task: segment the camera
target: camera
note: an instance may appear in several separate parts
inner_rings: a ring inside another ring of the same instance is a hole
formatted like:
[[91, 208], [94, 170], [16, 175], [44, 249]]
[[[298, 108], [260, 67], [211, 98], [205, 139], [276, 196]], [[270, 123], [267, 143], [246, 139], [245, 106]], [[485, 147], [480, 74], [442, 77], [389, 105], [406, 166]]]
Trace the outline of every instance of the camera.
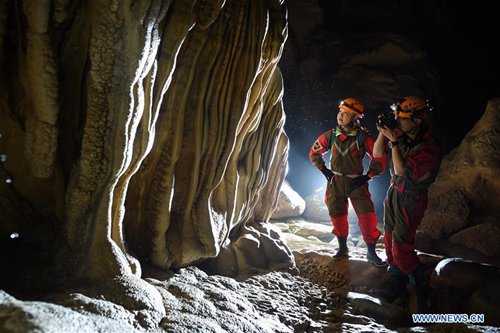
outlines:
[[386, 126], [390, 129], [394, 129], [397, 127], [397, 123], [395, 115], [391, 111], [386, 113], [378, 115], [377, 120], [377, 125], [380, 127]]

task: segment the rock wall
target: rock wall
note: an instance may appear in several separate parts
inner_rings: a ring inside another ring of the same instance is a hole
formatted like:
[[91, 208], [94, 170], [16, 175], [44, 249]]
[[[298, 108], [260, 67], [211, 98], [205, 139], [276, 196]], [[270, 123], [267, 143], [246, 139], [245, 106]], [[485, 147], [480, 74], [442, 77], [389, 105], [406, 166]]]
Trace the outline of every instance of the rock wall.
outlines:
[[[2, 237], [19, 231], [22, 239], [38, 244], [47, 243], [54, 260], [52, 273], [62, 281], [77, 279], [115, 280], [129, 288], [149, 289], [140, 279], [141, 265], [136, 258], [164, 268], [186, 266], [218, 255], [222, 244], [228, 243], [231, 230], [235, 240], [242, 225], [268, 219], [274, 207], [286, 167], [288, 141], [283, 129], [285, 117], [281, 100], [283, 92], [281, 75], [277, 66], [287, 34], [285, 9], [281, 1], [214, 1], [174, 0], [54, 2], [25, 0], [0, 2], [1, 81], [0, 86], [0, 152], [9, 158], [0, 164], [1, 176]], [[150, 289], [150, 301], [158, 300], [158, 295]]]
[[429, 251], [433, 251], [432, 246], [437, 247], [434, 251], [444, 252], [447, 256], [464, 258], [479, 262], [487, 262], [499, 265], [500, 249], [498, 241], [500, 234], [500, 208], [499, 204], [500, 190], [500, 180], [498, 176], [500, 168], [500, 99], [489, 100], [486, 110], [481, 118], [467, 135], [459, 146], [447, 155], [443, 159], [436, 182], [429, 189], [429, 205], [420, 227], [420, 248]]

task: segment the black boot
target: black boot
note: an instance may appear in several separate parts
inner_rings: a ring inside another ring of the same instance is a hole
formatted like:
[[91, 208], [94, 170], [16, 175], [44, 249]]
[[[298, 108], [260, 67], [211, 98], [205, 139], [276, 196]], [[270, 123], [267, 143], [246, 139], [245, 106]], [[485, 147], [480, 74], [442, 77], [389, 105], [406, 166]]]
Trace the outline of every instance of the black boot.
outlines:
[[335, 260], [339, 260], [344, 257], [348, 257], [347, 238], [348, 237], [337, 237], [339, 245], [338, 251], [337, 252], [332, 258]]
[[375, 250], [375, 244], [367, 244], [367, 261], [377, 267], [383, 267], [387, 266], [387, 262], [382, 260], [383, 259], [379, 258]]
[[425, 276], [425, 266], [419, 265], [415, 270], [409, 273], [410, 282], [415, 285], [415, 289], [417, 298], [417, 313], [430, 313], [430, 303], [429, 301], [430, 287]]
[[392, 268], [389, 265], [388, 272], [390, 277], [380, 295], [386, 302], [392, 303], [399, 299], [404, 303], [408, 300], [409, 295], [407, 290], [406, 285], [408, 281], [408, 277], [396, 268]]

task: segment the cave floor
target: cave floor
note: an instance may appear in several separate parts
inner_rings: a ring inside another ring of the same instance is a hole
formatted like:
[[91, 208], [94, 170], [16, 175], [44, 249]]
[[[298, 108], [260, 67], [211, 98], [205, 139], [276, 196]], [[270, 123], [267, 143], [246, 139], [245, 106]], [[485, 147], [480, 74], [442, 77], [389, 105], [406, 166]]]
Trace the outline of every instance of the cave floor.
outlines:
[[[438, 324], [417, 326], [412, 322], [410, 312], [415, 305], [414, 292], [410, 289], [411, 296], [407, 302], [397, 301], [393, 304], [386, 303], [377, 296], [390, 278], [384, 268], [377, 268], [366, 261], [366, 248], [356, 235], [349, 239], [350, 257], [335, 261], [331, 258], [337, 247], [327, 224], [307, 224], [304, 220], [290, 229], [291, 223], [275, 222], [283, 231], [282, 236], [293, 251], [298, 271], [280, 271], [274, 272], [252, 271], [239, 276], [235, 279], [217, 275], [209, 275], [195, 266], [169, 272], [146, 268], [142, 277], [160, 293], [164, 309], [153, 308], [145, 302], [131, 306], [119, 297], [109, 298], [110, 293], [101, 286], [90, 286], [73, 290], [39, 293], [21, 298], [14, 294], [0, 290], [0, 332], [199, 332], [395, 332], [500, 332], [498, 327], [463, 324]], [[381, 245], [376, 249], [380, 256], [384, 257]]]
[[[343, 315], [337, 319], [349, 323], [356, 323], [349, 318], [362, 318], [373, 324], [381, 325], [384, 329], [401, 331], [436, 332], [500, 332], [499, 327], [459, 324], [438, 324], [419, 326], [413, 322], [411, 314], [416, 313], [417, 307], [416, 293], [412, 284], [407, 285], [409, 299], [397, 299], [392, 303], [386, 303], [380, 296], [383, 289], [390, 281], [390, 277], [385, 268], [378, 268], [367, 262], [366, 257], [366, 246], [358, 231], [351, 228], [348, 240], [349, 257], [338, 260], [331, 259], [338, 247], [337, 241], [331, 233], [331, 222], [318, 222], [306, 221], [299, 218], [282, 221], [270, 221], [281, 229], [283, 237], [293, 253], [301, 277], [319, 286], [326, 289], [327, 299], [341, 299], [332, 311], [339, 313], [339, 304], [343, 304], [340, 308], [344, 309]], [[432, 267], [441, 259], [431, 255], [419, 253], [420, 260]], [[378, 254], [382, 259], [386, 259], [384, 248], [380, 238], [376, 248]], [[433, 299], [436, 295], [431, 294], [431, 306]], [[431, 308], [428, 313], [437, 313]], [[312, 312], [319, 311], [313, 308]]]

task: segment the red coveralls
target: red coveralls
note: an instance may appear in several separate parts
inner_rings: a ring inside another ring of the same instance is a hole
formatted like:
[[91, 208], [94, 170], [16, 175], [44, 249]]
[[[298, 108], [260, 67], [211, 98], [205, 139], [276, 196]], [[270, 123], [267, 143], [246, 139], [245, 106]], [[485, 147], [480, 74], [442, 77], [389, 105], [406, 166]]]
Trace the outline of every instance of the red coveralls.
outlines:
[[427, 189], [434, 180], [438, 170], [441, 153], [430, 130], [423, 126], [422, 132], [412, 143], [406, 135], [399, 135], [397, 140], [404, 160], [405, 172], [403, 176], [395, 175], [392, 166], [392, 160], [389, 160], [392, 177], [384, 204], [384, 241], [388, 264], [395, 267], [405, 274], [412, 272], [420, 263], [414, 248], [414, 237], [422, 219], [428, 202]]
[[[335, 174], [333, 179], [327, 185], [325, 200], [333, 226], [333, 234], [339, 237], [347, 237], [349, 229], [347, 216], [348, 210], [348, 199], [349, 197], [358, 218], [358, 224], [366, 244], [375, 244], [381, 233], [377, 228], [377, 221], [372, 200], [368, 188], [368, 183], [350, 190], [353, 178], [363, 174], [363, 158], [367, 152], [371, 159], [368, 174], [371, 178], [378, 175], [385, 170], [385, 158], [373, 158], [373, 150], [374, 140], [363, 127], [354, 126], [347, 134], [339, 127], [334, 130], [329, 130], [318, 137], [309, 152], [309, 157], [313, 165], [320, 170], [326, 167], [323, 155], [331, 149], [330, 167]], [[364, 147], [358, 147], [361, 141]]]

